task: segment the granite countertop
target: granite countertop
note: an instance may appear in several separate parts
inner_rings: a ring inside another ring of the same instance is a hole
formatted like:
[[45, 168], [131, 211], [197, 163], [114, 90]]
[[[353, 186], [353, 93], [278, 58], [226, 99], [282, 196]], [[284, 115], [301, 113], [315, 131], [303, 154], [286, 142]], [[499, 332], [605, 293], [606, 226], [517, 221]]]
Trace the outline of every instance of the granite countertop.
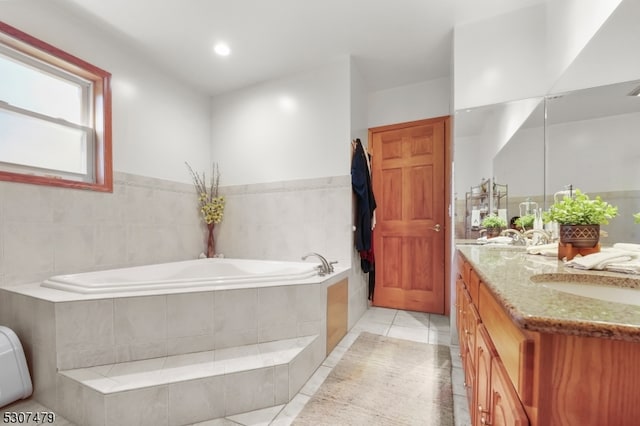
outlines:
[[604, 285], [612, 285], [638, 289], [640, 299], [640, 275], [635, 275], [592, 270], [586, 271], [564, 266], [563, 262], [555, 258], [529, 254], [514, 247], [498, 247], [467, 245], [457, 245], [457, 249], [463, 255], [517, 325], [524, 329], [541, 332], [566, 334], [640, 342], [640, 306], [606, 301], [574, 295], [542, 286], [532, 281], [531, 277], [538, 274], [550, 274], [552, 278], [558, 274], [573, 274], [574, 279], [595, 278]]

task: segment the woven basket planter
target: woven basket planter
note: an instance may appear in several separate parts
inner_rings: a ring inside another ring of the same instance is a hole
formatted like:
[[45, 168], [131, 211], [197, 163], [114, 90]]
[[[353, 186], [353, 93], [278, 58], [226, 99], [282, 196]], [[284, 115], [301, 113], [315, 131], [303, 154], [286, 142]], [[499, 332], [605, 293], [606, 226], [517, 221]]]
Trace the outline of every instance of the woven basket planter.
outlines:
[[600, 224], [595, 225], [560, 225], [560, 241], [565, 244], [570, 244], [576, 248], [593, 248], [598, 244], [600, 235]]

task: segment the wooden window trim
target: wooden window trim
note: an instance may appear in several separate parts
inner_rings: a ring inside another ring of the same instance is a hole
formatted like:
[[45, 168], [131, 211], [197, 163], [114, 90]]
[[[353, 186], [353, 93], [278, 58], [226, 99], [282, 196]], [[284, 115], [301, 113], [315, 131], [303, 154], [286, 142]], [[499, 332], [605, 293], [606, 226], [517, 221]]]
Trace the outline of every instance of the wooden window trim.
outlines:
[[110, 73], [0, 21], [0, 41], [5, 44], [21, 52], [89, 80], [93, 82], [93, 120], [96, 136], [96, 143], [94, 159], [95, 163], [95, 182], [81, 182], [59, 178], [30, 175], [4, 171], [0, 171], [0, 180], [7, 181], [108, 192], [113, 192], [112, 139], [112, 119]]

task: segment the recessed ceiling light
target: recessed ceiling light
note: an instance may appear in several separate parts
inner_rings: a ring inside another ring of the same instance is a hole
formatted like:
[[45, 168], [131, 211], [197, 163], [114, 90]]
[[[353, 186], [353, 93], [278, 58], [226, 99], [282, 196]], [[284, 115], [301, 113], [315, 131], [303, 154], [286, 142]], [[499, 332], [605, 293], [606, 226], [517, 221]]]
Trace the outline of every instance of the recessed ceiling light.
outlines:
[[215, 53], [221, 56], [228, 56], [231, 52], [230, 48], [229, 47], [226, 43], [220, 42], [215, 45], [214, 48]]

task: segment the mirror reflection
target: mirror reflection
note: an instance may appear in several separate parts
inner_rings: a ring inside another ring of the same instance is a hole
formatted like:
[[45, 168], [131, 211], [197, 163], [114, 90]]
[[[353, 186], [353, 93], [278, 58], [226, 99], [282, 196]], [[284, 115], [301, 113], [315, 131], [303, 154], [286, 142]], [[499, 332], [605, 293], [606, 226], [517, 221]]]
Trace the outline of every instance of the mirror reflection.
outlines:
[[564, 94], [548, 97], [546, 101], [547, 114], [546, 127], [546, 155], [545, 159], [547, 206], [553, 201], [553, 194], [564, 189], [568, 185], [581, 190], [592, 198], [598, 195], [604, 200], [618, 207], [619, 215], [601, 228], [609, 235], [601, 240], [603, 245], [610, 245], [617, 242], [631, 242], [640, 243], [640, 224], [635, 224], [633, 214], [640, 210], [640, 98], [637, 94], [640, 90], [640, 80], [627, 82], [575, 91]]
[[491, 213], [507, 216], [509, 221], [521, 214], [523, 206], [538, 206], [544, 210], [550, 206], [556, 194], [568, 188], [579, 189], [593, 197], [597, 196], [618, 207], [619, 215], [601, 229], [609, 235], [601, 240], [603, 245], [611, 245], [617, 242], [640, 243], [640, 224], [635, 224], [633, 215], [640, 211], [640, 127], [640, 80], [574, 91], [542, 98], [533, 98], [455, 112], [455, 145], [454, 149], [456, 214], [455, 221], [455, 239], [474, 239], [481, 236], [476, 222]]
[[502, 216], [508, 223], [519, 214], [519, 204], [529, 199], [544, 201], [544, 101], [539, 97], [455, 112], [455, 143], [454, 147], [456, 215], [455, 220], [455, 239], [475, 239], [479, 237], [483, 218], [491, 214]]

